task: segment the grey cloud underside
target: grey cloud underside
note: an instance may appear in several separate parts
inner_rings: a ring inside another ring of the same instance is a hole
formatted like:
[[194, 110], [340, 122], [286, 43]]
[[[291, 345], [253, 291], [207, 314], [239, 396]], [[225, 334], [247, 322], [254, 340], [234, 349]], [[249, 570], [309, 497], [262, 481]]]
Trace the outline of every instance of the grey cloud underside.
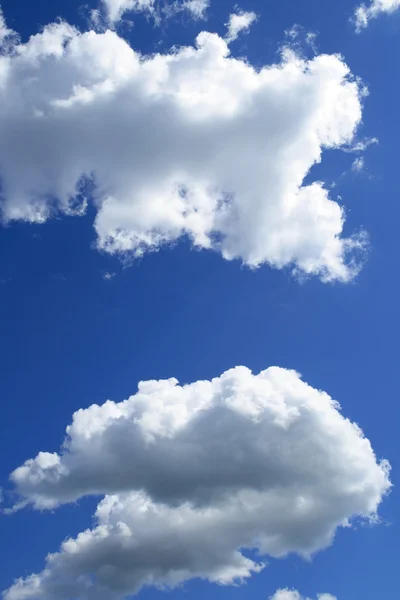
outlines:
[[[164, 55], [142, 57], [113, 31], [80, 33], [64, 23], [49, 26], [25, 44], [14, 43], [0, 59], [0, 123], [3, 133], [0, 143], [1, 206], [4, 219], [42, 222], [57, 213], [82, 214], [88, 201], [94, 203], [97, 213], [95, 225], [98, 247], [108, 252], [140, 256], [188, 235], [195, 247], [219, 251], [226, 260], [238, 259], [253, 268], [265, 263], [278, 268], [288, 267], [325, 280], [347, 281], [358, 273], [360, 255], [365, 247], [365, 235], [342, 236], [346, 213], [329, 195], [322, 183], [302, 184], [312, 166], [320, 161], [324, 148], [339, 148], [352, 142], [361, 117], [361, 88], [339, 56], [320, 55], [307, 62], [286, 49], [280, 63], [256, 70], [244, 60], [231, 58], [225, 41], [215, 34], [201, 33], [194, 48], [183, 48]], [[86, 197], [84, 181], [90, 180], [94, 191]]]

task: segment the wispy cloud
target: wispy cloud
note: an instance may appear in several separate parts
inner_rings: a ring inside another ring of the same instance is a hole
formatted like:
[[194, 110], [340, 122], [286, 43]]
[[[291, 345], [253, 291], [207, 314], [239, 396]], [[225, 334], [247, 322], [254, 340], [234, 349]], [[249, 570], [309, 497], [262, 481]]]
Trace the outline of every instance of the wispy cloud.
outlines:
[[356, 29], [358, 33], [367, 27], [370, 21], [378, 17], [379, 15], [384, 13], [389, 14], [393, 13], [400, 8], [400, 0], [370, 0], [369, 4], [362, 4], [357, 7], [353, 19]]

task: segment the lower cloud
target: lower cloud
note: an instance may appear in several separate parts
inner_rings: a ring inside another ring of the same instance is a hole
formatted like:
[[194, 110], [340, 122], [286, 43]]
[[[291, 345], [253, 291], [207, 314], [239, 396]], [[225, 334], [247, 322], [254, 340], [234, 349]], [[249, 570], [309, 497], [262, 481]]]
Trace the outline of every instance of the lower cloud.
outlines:
[[[246, 367], [235, 367], [215, 379], [180, 386], [176, 380], [142, 382], [137, 393], [121, 403], [109, 401], [102, 406], [95, 405], [75, 413], [60, 454], [41, 453], [17, 469], [11, 476], [19, 499], [16, 506], [30, 504], [39, 509], [52, 508], [88, 495], [104, 495], [96, 510], [94, 527], [63, 543], [59, 552], [49, 555], [43, 572], [17, 581], [4, 595], [5, 600], [51, 599], [118, 600], [146, 586], [172, 587], [194, 578], [227, 584], [243, 580], [264, 569], [266, 557], [283, 557], [293, 552], [306, 557], [331, 545], [337, 528], [350, 526], [357, 519], [376, 520], [379, 504], [390, 488], [389, 465], [386, 461], [378, 462], [370, 444], [358, 426], [342, 416], [339, 405], [326, 394], [309, 386], [296, 372], [274, 367], [255, 375]], [[279, 590], [273, 600], [301, 600], [298, 592]]]

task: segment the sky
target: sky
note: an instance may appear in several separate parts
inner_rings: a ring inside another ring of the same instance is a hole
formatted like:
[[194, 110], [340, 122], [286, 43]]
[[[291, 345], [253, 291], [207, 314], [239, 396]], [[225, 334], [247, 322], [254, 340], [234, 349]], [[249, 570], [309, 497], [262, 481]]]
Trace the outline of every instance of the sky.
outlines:
[[362, 4], [343, 0], [219, 1], [105, 0], [101, 2], [2, 0], [0, 24], [0, 304], [1, 308], [0, 389], [3, 410], [0, 428], [0, 586], [4, 600], [121, 600], [135, 596], [148, 600], [209, 597], [213, 600], [370, 600], [396, 597], [400, 507], [396, 490], [399, 451], [398, 354], [399, 323], [397, 141], [399, 135], [397, 57], [400, 47], [400, 1], [376, 0]]

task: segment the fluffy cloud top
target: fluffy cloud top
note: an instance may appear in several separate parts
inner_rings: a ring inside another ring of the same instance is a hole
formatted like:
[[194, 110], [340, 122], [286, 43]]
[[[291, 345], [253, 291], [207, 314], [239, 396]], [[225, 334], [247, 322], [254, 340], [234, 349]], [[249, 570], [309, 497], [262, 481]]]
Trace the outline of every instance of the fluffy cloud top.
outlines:
[[226, 42], [215, 34], [201, 32], [194, 47], [178, 48], [165, 55], [141, 56], [113, 31], [81, 33], [66, 23], [51, 24], [24, 44], [16, 43], [0, 56], [0, 124], [3, 134], [0, 141], [1, 208], [5, 222], [18, 219], [41, 223], [56, 213], [82, 214], [89, 200], [97, 209], [95, 224], [98, 248], [111, 253], [129, 253], [136, 257], [188, 235], [195, 247], [217, 250], [228, 260], [238, 259], [253, 268], [266, 263], [278, 268], [287, 267], [328, 280], [349, 281], [360, 268], [354, 257], [363, 246], [363, 236], [342, 237], [345, 213], [320, 182], [303, 183], [312, 166], [321, 160], [323, 148], [337, 148], [351, 143], [361, 118], [361, 88], [339, 56], [321, 55], [307, 61], [286, 50], [281, 62], [256, 70], [244, 60], [231, 58]]
[[[390, 487], [388, 462], [378, 463], [369, 442], [358, 427], [342, 416], [338, 405], [325, 393], [314, 389], [301, 380], [296, 372], [273, 367], [255, 376], [245, 367], [237, 367], [212, 380], [180, 386], [176, 380], [143, 382], [135, 395], [120, 403], [108, 401], [102, 406], [94, 405], [75, 414], [60, 454], [41, 453], [13, 472], [11, 478], [23, 500], [39, 508], [48, 508], [92, 494], [106, 495], [96, 511], [96, 527], [63, 544], [59, 552], [49, 556], [43, 572], [15, 583], [5, 595], [5, 600], [91, 598], [113, 600], [135, 592], [145, 585], [172, 586], [194, 577], [202, 577], [214, 582], [230, 583], [247, 577], [263, 568], [262, 555], [281, 557], [293, 552], [306, 556], [329, 545], [338, 527], [349, 525], [353, 517], [374, 518], [379, 504]], [[260, 560], [246, 558], [241, 549], [258, 549]]]
[[[269, 600], [311, 600], [311, 599], [303, 597], [297, 590], [281, 589], [276, 592]], [[330, 594], [318, 594], [317, 600], [338, 600]]]
[[377, 17], [383, 13], [391, 13], [400, 8], [400, 0], [370, 0], [370, 4], [361, 4], [356, 10], [354, 19], [357, 31], [360, 31], [368, 26], [369, 21]]
[[231, 14], [227, 25], [228, 31], [226, 38], [227, 42], [229, 43], [237, 39], [240, 33], [248, 33], [251, 26], [253, 22], [257, 19], [257, 15], [253, 12], [240, 11], [236, 13]]

